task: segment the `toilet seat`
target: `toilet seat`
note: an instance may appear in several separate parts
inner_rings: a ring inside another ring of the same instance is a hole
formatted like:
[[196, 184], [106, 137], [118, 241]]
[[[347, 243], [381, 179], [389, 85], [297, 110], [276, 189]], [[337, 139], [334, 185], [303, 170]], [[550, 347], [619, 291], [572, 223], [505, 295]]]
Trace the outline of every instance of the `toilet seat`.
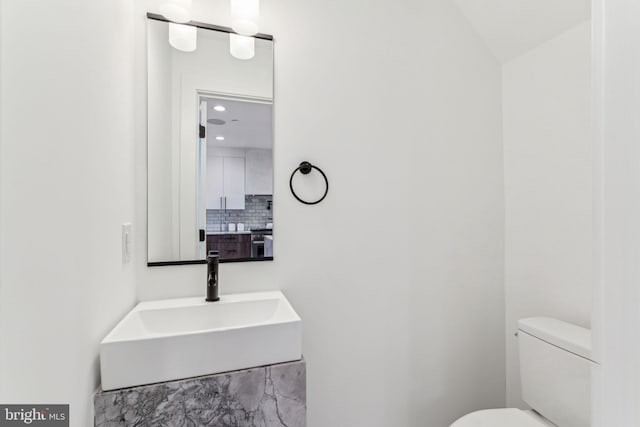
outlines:
[[494, 409], [477, 411], [464, 416], [452, 424], [451, 427], [548, 427], [553, 425], [538, 416], [527, 411], [523, 411], [519, 409], [511, 408], [505, 409]]

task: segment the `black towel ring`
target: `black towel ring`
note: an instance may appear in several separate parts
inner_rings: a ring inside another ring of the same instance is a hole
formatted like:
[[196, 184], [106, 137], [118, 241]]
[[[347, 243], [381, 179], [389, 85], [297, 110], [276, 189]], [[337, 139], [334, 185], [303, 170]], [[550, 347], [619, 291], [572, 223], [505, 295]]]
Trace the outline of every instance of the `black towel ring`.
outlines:
[[[324, 200], [328, 193], [329, 188], [329, 184], [328, 179], [324, 172], [319, 168], [304, 160], [292, 173], [290, 179], [290, 189], [294, 197], [300, 202], [307, 205], [314, 205], [319, 203]], [[296, 172], [300, 171], [303, 175], [309, 174], [313, 169], [317, 170], [321, 174], [325, 181], [326, 186], [325, 191], [322, 197], [317, 200], [312, 202], [306, 201], [300, 198], [295, 192], [293, 185], [293, 179], [296, 173]]]

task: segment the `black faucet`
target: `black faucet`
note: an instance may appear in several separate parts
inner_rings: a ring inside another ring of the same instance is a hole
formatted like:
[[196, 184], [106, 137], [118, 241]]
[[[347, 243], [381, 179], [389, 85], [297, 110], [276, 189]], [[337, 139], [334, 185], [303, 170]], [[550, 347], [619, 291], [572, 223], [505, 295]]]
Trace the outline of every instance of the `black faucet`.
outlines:
[[208, 254], [207, 261], [207, 278], [206, 301], [212, 302], [219, 301], [218, 290], [219, 289], [218, 282], [218, 274], [219, 258], [219, 254], [212, 251]]

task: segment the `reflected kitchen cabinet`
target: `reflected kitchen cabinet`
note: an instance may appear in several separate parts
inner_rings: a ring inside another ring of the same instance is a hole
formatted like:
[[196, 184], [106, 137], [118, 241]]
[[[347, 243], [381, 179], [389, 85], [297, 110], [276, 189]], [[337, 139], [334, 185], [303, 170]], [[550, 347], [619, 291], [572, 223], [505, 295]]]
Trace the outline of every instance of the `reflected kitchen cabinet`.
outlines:
[[207, 209], [245, 209], [245, 159], [241, 157], [233, 157], [207, 156], [207, 162], [206, 201]]
[[207, 235], [207, 253], [210, 251], [218, 251], [221, 259], [226, 259], [251, 258], [251, 234], [248, 232], [244, 233], [218, 233]]

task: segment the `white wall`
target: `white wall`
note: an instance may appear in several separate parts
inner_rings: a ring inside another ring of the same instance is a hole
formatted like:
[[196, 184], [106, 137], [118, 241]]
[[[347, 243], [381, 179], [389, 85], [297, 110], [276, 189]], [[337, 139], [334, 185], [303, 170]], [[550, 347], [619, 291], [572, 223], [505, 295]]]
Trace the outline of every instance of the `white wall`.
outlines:
[[505, 267], [507, 375], [508, 406], [525, 406], [520, 397], [519, 365], [517, 342], [514, 336], [518, 319], [533, 316], [551, 316], [586, 327], [590, 326], [592, 284], [593, 280], [592, 159], [591, 103], [590, 22], [586, 21], [503, 66], [503, 109], [506, 222], [506, 263]]
[[[92, 393], [98, 384], [98, 344], [111, 327], [133, 305], [135, 298], [133, 265], [121, 265], [120, 224], [133, 220], [134, 206], [132, 83], [132, 5], [130, 1], [89, 2], [82, 0], [1, 0], [2, 18], [0, 25], [1, 54], [0, 207], [0, 283], [0, 338], [0, 403], [70, 403], [72, 427], [91, 426]], [[135, 256], [134, 262], [144, 263], [145, 259]]]
[[[308, 364], [309, 427], [448, 426], [454, 419], [474, 409], [504, 405], [503, 202], [500, 66], [448, 0], [395, 2], [379, 0], [305, 2], [286, 0], [262, 3], [262, 31], [275, 34], [275, 183], [274, 192], [275, 262], [221, 265], [222, 293], [279, 288], [285, 291], [304, 321], [304, 351]], [[145, 11], [156, 8], [152, 2], [138, 2], [136, 17], [136, 182], [138, 198], [136, 212], [138, 259], [144, 259], [146, 170]], [[204, 294], [205, 266], [148, 268], [140, 261], [137, 265], [138, 297], [142, 300]], [[288, 192], [289, 173], [304, 159], [323, 167], [332, 185], [328, 198], [317, 207], [302, 206]], [[194, 2], [197, 20], [227, 25], [227, 2]]]
[[640, 335], [639, 331], [640, 319], [640, 272], [638, 258], [640, 251], [640, 131], [638, 125], [638, 115], [640, 111], [640, 49], [640, 28], [636, 22], [640, 12], [640, 3], [633, 1], [594, 0], [593, 4], [594, 36], [594, 97], [598, 106], [595, 110], [596, 142], [596, 189], [595, 193], [596, 231], [596, 264], [597, 268], [593, 324], [595, 357], [602, 363], [594, 369], [594, 427], [631, 427], [640, 425]]

